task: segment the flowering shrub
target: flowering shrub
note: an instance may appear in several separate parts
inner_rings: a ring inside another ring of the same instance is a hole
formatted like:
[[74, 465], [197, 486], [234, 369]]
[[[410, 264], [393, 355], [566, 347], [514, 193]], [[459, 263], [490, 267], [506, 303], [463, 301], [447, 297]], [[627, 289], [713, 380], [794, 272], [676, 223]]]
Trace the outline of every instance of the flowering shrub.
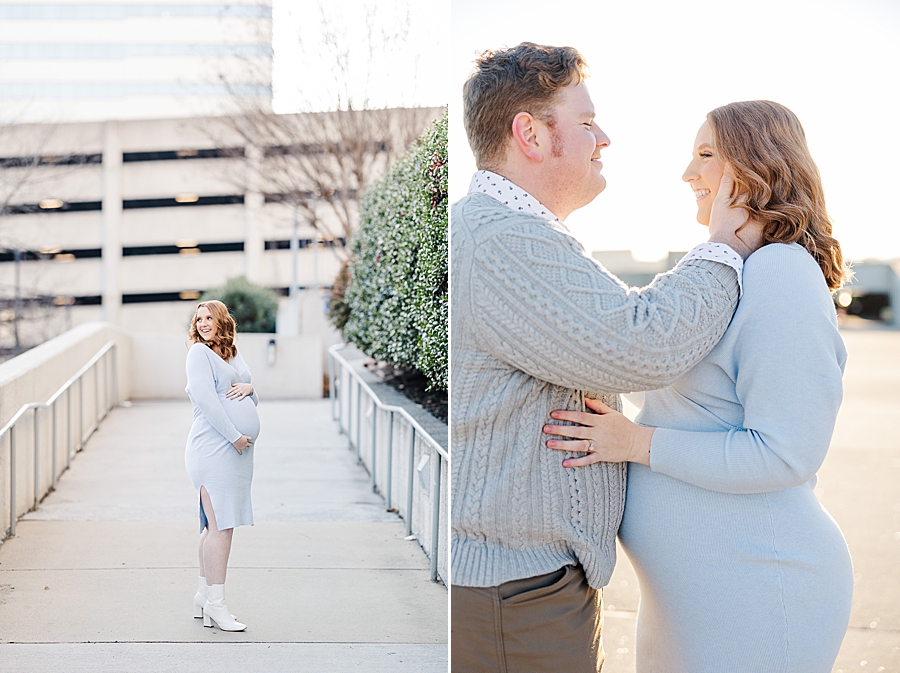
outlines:
[[360, 225], [351, 242], [352, 261], [349, 266], [344, 302], [349, 311], [343, 330], [344, 337], [374, 358], [420, 370], [428, 379], [432, 389], [446, 390], [448, 382], [448, 182], [447, 119], [446, 114], [382, 179], [368, 188], [360, 200]]

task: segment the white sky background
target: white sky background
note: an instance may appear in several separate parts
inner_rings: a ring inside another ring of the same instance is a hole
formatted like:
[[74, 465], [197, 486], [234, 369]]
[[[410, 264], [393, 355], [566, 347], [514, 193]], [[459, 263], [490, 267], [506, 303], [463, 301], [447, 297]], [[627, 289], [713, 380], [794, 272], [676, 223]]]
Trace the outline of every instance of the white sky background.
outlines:
[[698, 5], [664, 0], [512, 1], [452, 0], [452, 32], [450, 109], [451, 203], [464, 196], [474, 167], [461, 119], [461, 88], [476, 52], [527, 41], [575, 47], [584, 54], [592, 70], [587, 84], [597, 110], [597, 122], [612, 140], [602, 156], [608, 187], [593, 203], [570, 216], [567, 223], [588, 250], [632, 250], [639, 259], [658, 259], [670, 250], [687, 250], [706, 238], [706, 230], [696, 223], [693, 193], [681, 180], [697, 129], [710, 109], [736, 100], [771, 99], [792, 108], [804, 125], [813, 158], [819, 166], [836, 235], [849, 259], [900, 258], [900, 221], [896, 206], [900, 169], [900, 3], [893, 0], [726, 0]]
[[[339, 93], [344, 100], [349, 93], [357, 108], [367, 96], [369, 108], [446, 106], [452, 89], [447, 86], [449, 79], [449, 0], [329, 0], [323, 3], [313, 0], [273, 0], [273, 61], [274, 110], [279, 113], [334, 109]], [[323, 4], [328, 22], [334, 27], [341, 42], [352, 45], [348, 70], [351, 74], [349, 81], [336, 85], [336, 71], [331, 53], [323, 45]], [[368, 50], [367, 19], [374, 10], [372, 25], [377, 53], [370, 59]], [[385, 32], [393, 36], [405, 25], [410, 26], [405, 41], [385, 43], [381, 37]]]

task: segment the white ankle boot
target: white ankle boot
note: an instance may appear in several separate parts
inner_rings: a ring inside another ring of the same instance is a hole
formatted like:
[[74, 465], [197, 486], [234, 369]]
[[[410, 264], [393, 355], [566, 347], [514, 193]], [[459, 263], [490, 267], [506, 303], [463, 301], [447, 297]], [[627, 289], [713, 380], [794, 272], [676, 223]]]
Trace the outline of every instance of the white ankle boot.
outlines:
[[[199, 619], [203, 617], [203, 611], [207, 598], [207, 586], [205, 577], [200, 576], [198, 579], [198, 590], [193, 599], [194, 613], [194, 618]], [[237, 616], [231, 615], [234, 620]]]
[[208, 627], [212, 627], [214, 622], [222, 631], [243, 631], [248, 627], [244, 624], [236, 621], [229, 612], [224, 600], [224, 584], [214, 584], [207, 587], [207, 600], [203, 609], [203, 614], [204, 626]]
[[203, 608], [207, 599], [207, 586], [205, 577], [198, 577], [198, 590], [193, 599], [194, 613], [194, 618], [203, 618]]

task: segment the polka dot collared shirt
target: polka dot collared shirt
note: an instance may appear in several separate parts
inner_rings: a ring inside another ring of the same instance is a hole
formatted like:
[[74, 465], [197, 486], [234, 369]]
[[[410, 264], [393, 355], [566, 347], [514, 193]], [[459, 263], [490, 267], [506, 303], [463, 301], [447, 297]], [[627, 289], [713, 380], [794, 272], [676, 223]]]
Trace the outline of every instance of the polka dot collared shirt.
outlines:
[[513, 210], [529, 213], [545, 219], [561, 231], [567, 234], [572, 234], [564, 223], [534, 197], [506, 178], [491, 171], [482, 170], [475, 173], [470, 184], [468, 193], [484, 193], [489, 195], [508, 206]]
[[725, 244], [709, 242], [705, 242], [697, 245], [682, 258], [679, 263], [680, 264], [693, 259], [700, 259], [719, 262], [732, 267], [737, 272], [739, 289], [741, 297], [743, 292], [742, 283], [743, 259], [729, 246]]

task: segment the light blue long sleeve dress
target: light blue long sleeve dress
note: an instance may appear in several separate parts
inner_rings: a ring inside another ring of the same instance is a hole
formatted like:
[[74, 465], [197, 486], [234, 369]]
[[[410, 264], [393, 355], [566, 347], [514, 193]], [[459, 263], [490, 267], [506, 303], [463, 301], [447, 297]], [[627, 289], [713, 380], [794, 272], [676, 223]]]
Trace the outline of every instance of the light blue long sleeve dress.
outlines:
[[648, 393], [637, 423], [657, 428], [651, 443], [651, 467], [630, 464], [620, 541], [636, 569], [641, 589], [636, 648], [637, 673], [830, 673], [848, 624], [852, 596], [853, 574], [848, 549], [838, 526], [815, 497], [816, 473], [826, 455], [842, 396], [841, 379], [847, 353], [837, 329], [834, 307], [822, 273], [814, 259], [800, 245], [769, 244], [748, 257], [743, 274], [744, 294], [724, 338], [697, 367], [666, 389]]
[[[260, 424], [257, 411], [258, 397], [255, 390], [252, 396], [239, 400], [229, 399], [225, 396], [233, 383], [251, 383], [250, 371], [239, 352], [227, 362], [204, 344], [196, 343], [189, 350], [186, 363], [187, 383], [186, 391], [193, 405], [193, 424], [186, 444], [185, 461], [187, 470], [199, 497], [200, 487], [205, 486], [211, 500], [218, 530], [253, 524], [250, 490], [253, 472], [254, 450], [251, 446], [240, 455], [233, 445], [243, 434], [258, 439]], [[200, 532], [207, 526], [207, 517], [200, 503]]]

